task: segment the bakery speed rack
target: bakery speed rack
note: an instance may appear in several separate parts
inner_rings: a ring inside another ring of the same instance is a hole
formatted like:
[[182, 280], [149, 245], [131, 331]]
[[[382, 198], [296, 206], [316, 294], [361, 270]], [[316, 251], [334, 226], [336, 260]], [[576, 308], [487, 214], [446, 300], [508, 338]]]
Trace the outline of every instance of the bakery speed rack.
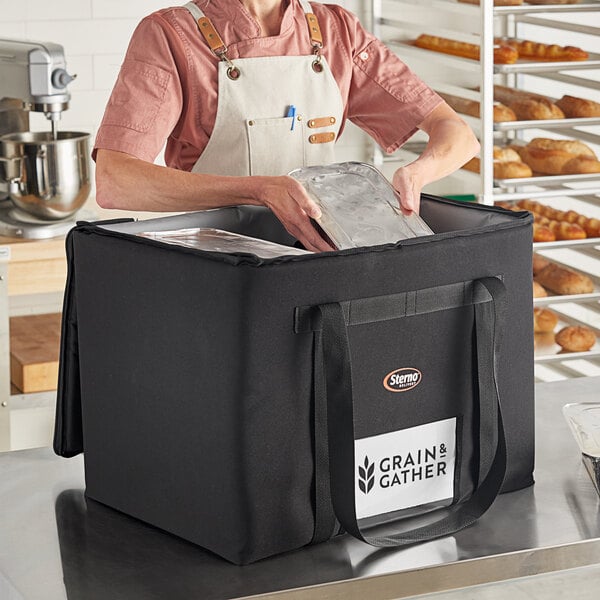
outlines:
[[[455, 0], [371, 0], [371, 18], [373, 31], [435, 90], [480, 102], [482, 108], [480, 118], [464, 117], [478, 134], [481, 144], [481, 175], [463, 172], [461, 176], [482, 203], [489, 204], [502, 200], [510, 201], [532, 197], [543, 198], [545, 189], [554, 188], [550, 196], [559, 196], [558, 185], [569, 195], [597, 195], [600, 184], [594, 185], [600, 178], [531, 178], [525, 181], [499, 180], [493, 177], [493, 146], [500, 140], [523, 139], [529, 130], [548, 131], [600, 145], [600, 135], [582, 129], [600, 125], [600, 118], [493, 123], [493, 89], [495, 83], [521, 89], [524, 75], [600, 91], [600, 82], [584, 75], [600, 67], [600, 53], [589, 52], [598, 48], [600, 27], [567, 22], [565, 13], [592, 13], [589, 22], [600, 24], [600, 1], [582, 1], [576, 4], [550, 4], [544, 5], [494, 6], [491, 0], [476, 5]], [[548, 61], [520, 60], [513, 64], [493, 64], [493, 46], [495, 37], [521, 38], [524, 25], [539, 28], [538, 40], [553, 39], [552, 31], [566, 31], [589, 36], [585, 49], [589, 55], [587, 61]], [[481, 48], [481, 61], [436, 52], [415, 46], [413, 42], [422, 32], [477, 45]], [[420, 146], [409, 144], [391, 157], [386, 157], [378, 147], [374, 148], [372, 158], [376, 165], [412, 160]], [[584, 181], [591, 186], [579, 186]]]
[[[600, 56], [597, 52], [600, 33], [600, 1], [581, 0], [575, 4], [493, 6], [492, 0], [471, 4], [454, 0], [371, 0], [371, 22], [374, 33], [435, 90], [479, 103], [480, 118], [461, 114], [478, 135], [481, 143], [481, 174], [460, 170], [449, 182], [450, 192], [437, 188], [434, 193], [475, 193], [479, 202], [491, 205], [498, 201], [515, 202], [525, 199], [534, 199], [564, 210], [574, 209], [588, 216], [600, 217], [600, 175], [535, 176], [524, 179], [495, 179], [493, 175], [493, 146], [508, 143], [523, 143], [533, 137], [553, 137], [579, 139], [585, 143], [600, 146], [600, 118], [591, 118], [515, 121], [493, 123], [494, 84], [530, 91], [549, 85], [552, 99], [569, 94], [599, 101], [600, 84], [594, 71], [600, 68]], [[559, 326], [585, 324], [600, 338], [600, 238], [535, 244], [533, 249], [553, 261], [583, 272], [594, 280], [594, 293], [536, 299], [534, 306], [549, 306], [559, 316]], [[590, 53], [586, 61], [561, 62], [520, 60], [513, 64], [495, 65], [493, 59], [493, 44], [496, 37], [544, 41], [560, 39], [559, 44], [580, 46]], [[561, 353], [552, 336], [551, 343], [540, 344], [536, 349], [535, 362], [537, 380], [548, 380], [587, 375], [600, 375], [600, 340], [586, 353]], [[422, 33], [480, 45], [480, 61], [440, 53], [414, 46], [414, 40]], [[387, 175], [401, 163], [413, 160], [424, 149], [426, 138], [418, 135], [390, 158], [375, 146], [372, 159]], [[577, 36], [585, 41], [572, 43]]]

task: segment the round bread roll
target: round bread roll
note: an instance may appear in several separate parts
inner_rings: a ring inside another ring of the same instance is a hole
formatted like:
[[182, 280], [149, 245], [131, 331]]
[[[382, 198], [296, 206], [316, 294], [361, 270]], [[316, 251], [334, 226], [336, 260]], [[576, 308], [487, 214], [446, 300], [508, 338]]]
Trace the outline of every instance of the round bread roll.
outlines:
[[537, 282], [533, 280], [533, 297], [536, 298], [543, 297], [547, 297], [547, 292], [543, 286]]
[[594, 284], [592, 279], [586, 275], [550, 262], [545, 268], [535, 274], [537, 281], [546, 288], [560, 295], [570, 295], [592, 293], [594, 290]]
[[554, 312], [546, 308], [534, 308], [534, 333], [552, 332], [558, 323], [558, 317]]
[[560, 345], [565, 350], [571, 352], [582, 352], [590, 350], [595, 343], [596, 339], [594, 332], [589, 328], [581, 326], [569, 326], [562, 329], [556, 334], [555, 339], [556, 343]]

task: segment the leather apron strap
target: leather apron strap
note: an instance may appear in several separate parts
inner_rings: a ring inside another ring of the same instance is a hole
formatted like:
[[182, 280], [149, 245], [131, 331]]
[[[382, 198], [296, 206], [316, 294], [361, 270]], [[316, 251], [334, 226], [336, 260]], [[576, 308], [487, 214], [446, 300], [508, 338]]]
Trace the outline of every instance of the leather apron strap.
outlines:
[[218, 56], [218, 105], [214, 125], [207, 143], [193, 167], [192, 172], [239, 176], [252, 175], [283, 175], [300, 166], [335, 163], [334, 144], [343, 122], [344, 104], [339, 87], [321, 51], [323, 45], [320, 27], [309, 3], [304, 0], [291, 0], [290, 9], [298, 10], [301, 6], [305, 15], [312, 51], [300, 56], [269, 56], [229, 59], [226, 43], [199, 7], [193, 1], [185, 5], [197, 24], [199, 31], [214, 55]]

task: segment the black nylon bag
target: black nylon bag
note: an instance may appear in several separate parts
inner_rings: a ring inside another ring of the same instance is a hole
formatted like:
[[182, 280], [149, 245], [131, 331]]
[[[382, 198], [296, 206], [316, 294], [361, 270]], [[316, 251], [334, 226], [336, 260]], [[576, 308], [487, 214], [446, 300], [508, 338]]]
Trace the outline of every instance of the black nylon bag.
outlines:
[[[193, 542], [239, 565], [330, 538], [341, 528], [376, 545], [403, 545], [447, 535], [475, 521], [498, 494], [533, 484], [533, 347], [531, 294], [531, 215], [423, 195], [421, 213], [436, 235], [379, 246], [312, 255], [266, 259], [188, 249], [137, 236], [137, 232], [202, 226], [219, 228], [290, 245], [294, 242], [268, 210], [254, 207], [236, 207], [153, 220], [80, 223], [67, 238], [68, 278], [64, 306], [54, 448], [57, 454], [70, 457], [84, 451], [87, 496]], [[354, 505], [394, 488], [402, 493], [415, 482], [428, 486], [436, 474], [429, 463], [442, 446], [433, 439], [442, 425], [454, 440], [453, 462], [437, 468], [449, 493], [398, 511], [385, 508], [378, 517], [358, 514]], [[450, 505], [449, 509], [432, 512], [432, 524], [377, 539], [363, 534], [358, 526]], [[354, 446], [399, 433], [432, 442], [400, 457], [391, 446], [383, 459], [361, 454]]]

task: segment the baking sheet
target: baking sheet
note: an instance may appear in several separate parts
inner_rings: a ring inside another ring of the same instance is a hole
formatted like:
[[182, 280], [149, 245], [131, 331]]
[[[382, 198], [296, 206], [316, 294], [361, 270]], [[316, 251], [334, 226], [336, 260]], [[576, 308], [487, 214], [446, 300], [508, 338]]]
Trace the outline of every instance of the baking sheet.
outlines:
[[228, 253], [239, 253], [252, 254], [262, 258], [274, 258], [287, 255], [301, 255], [310, 254], [309, 251], [286, 246], [268, 241], [213, 228], [191, 228], [178, 230], [138, 233], [137, 235], [165, 243], [199, 250]]

